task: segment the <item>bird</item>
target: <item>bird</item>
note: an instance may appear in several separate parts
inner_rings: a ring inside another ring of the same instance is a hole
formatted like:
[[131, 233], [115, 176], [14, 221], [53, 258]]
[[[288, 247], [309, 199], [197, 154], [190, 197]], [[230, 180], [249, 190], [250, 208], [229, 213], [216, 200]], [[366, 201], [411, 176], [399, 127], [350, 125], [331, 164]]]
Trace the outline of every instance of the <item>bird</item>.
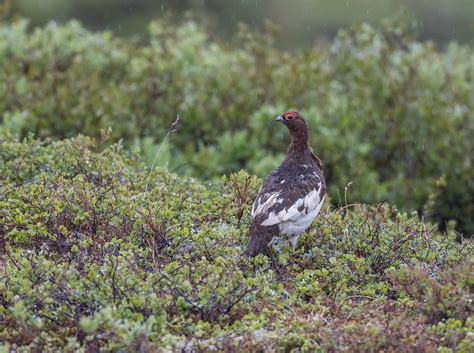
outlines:
[[249, 241], [245, 253], [245, 257], [254, 257], [260, 254], [269, 254], [271, 242], [277, 238], [283, 238], [289, 240], [295, 252], [299, 236], [306, 231], [321, 210], [326, 193], [326, 185], [323, 173], [323, 163], [314, 153], [309, 144], [309, 127], [303, 116], [295, 111], [289, 111], [276, 117], [276, 121], [285, 124], [292, 139], [282, 164], [267, 175], [255, 199], [251, 214], [252, 219], [249, 228]]

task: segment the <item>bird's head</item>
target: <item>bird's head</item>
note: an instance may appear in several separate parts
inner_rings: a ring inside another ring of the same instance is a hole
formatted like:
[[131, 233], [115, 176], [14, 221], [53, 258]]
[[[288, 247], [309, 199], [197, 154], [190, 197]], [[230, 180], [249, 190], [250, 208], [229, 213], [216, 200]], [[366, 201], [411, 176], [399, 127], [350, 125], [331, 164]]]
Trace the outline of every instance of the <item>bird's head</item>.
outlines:
[[306, 132], [307, 134], [308, 129], [308, 125], [302, 115], [295, 111], [289, 111], [281, 115], [277, 116], [276, 121], [280, 122], [287, 126], [289, 130], [291, 135], [296, 134], [300, 132]]

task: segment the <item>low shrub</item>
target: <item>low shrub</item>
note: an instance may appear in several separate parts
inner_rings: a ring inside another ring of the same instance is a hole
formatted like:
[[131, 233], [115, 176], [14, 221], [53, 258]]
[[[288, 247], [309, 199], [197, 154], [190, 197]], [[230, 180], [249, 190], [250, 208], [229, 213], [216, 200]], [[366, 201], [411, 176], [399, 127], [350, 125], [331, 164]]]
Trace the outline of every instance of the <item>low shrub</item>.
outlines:
[[94, 350], [143, 351], [169, 350], [196, 351], [291, 351], [413, 351], [431, 351], [436, 348], [459, 350], [469, 348], [472, 332], [472, 284], [469, 242], [457, 242], [455, 232], [443, 235], [432, 225], [418, 221], [418, 216], [404, 214], [385, 204], [325, 210], [302, 239], [295, 254], [285, 243], [276, 244], [273, 262], [262, 255], [250, 260], [242, 256], [246, 244], [251, 205], [261, 181], [243, 171], [217, 182], [204, 184], [191, 178], [183, 178], [162, 169], [150, 170], [139, 161], [139, 152], [123, 149], [120, 144], [104, 147], [93, 139], [81, 136], [60, 141], [27, 139], [20, 141], [8, 134], [0, 138], [0, 270], [0, 339], [4, 348], [16, 351]]
[[127, 146], [141, 145], [143, 155], [151, 165], [157, 147], [178, 113], [182, 118], [179, 132], [160, 148], [159, 164], [172, 170], [206, 179], [213, 179], [244, 168], [262, 177], [279, 162], [288, 142], [285, 131], [271, 124], [272, 117], [288, 109], [298, 109], [307, 117], [312, 130], [312, 145], [324, 162], [329, 189], [335, 204], [343, 203], [345, 186], [354, 182], [346, 196], [348, 202], [370, 203], [387, 201], [405, 211], [418, 210], [437, 222], [456, 221], [458, 230], [468, 235], [474, 232], [472, 220], [474, 186], [471, 176], [473, 165], [473, 48], [452, 43], [440, 50], [430, 42], [419, 42], [400, 26], [383, 26], [376, 28], [363, 24], [342, 32], [328, 45], [305, 51], [285, 52], [273, 47], [273, 29], [254, 34], [243, 27], [238, 38], [228, 44], [217, 42], [204, 30], [191, 21], [178, 25], [162, 21], [150, 23], [148, 34], [139, 39], [119, 39], [108, 33], [91, 33], [75, 21], [60, 26], [53, 24], [30, 30], [25, 20], [0, 25], [0, 128], [24, 137], [33, 132], [40, 137], [68, 138], [79, 133], [99, 137], [102, 130], [112, 126], [111, 141], [122, 139]]

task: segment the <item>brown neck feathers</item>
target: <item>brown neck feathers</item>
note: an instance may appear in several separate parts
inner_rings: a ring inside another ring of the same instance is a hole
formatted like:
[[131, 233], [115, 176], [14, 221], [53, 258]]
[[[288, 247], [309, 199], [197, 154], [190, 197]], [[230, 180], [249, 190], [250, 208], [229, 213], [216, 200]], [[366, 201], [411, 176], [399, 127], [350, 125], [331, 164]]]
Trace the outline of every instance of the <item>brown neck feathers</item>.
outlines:
[[300, 152], [305, 150], [309, 150], [309, 133], [306, 124], [303, 126], [296, 126], [290, 129], [291, 142], [287, 154], [292, 154], [296, 152]]

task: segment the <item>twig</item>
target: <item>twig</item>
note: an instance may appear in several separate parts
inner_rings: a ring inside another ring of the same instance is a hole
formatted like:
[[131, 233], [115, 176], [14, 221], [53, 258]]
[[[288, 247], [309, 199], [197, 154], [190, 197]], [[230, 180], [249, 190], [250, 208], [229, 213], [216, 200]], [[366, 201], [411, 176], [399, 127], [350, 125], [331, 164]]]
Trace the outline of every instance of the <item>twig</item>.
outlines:
[[176, 118], [172, 124], [171, 124], [169, 129], [164, 138], [160, 144], [155, 155], [147, 180], [145, 190], [143, 194], [144, 196], [148, 192], [148, 188], [152, 172], [153, 172], [157, 159], [163, 145], [164, 145], [168, 138], [170, 134], [176, 131], [176, 127], [180, 120], [181, 119], [179, 114], [177, 114]]

